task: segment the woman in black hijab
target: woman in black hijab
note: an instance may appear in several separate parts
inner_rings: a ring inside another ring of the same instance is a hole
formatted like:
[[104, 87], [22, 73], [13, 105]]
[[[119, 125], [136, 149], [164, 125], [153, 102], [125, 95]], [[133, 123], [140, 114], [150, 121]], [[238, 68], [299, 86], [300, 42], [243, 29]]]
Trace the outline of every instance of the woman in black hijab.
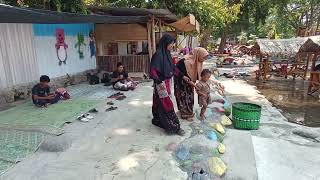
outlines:
[[154, 81], [153, 105], [152, 108], [153, 117], [152, 122], [154, 125], [164, 129], [167, 133], [172, 134], [184, 135], [184, 131], [180, 127], [179, 119], [175, 113], [173, 103], [171, 99], [171, 92], [170, 81], [173, 76], [175, 67], [173, 63], [170, 51], [172, 51], [174, 46], [175, 40], [172, 36], [166, 34], [160, 39], [156, 53], [152, 56], [150, 71], [150, 76]]

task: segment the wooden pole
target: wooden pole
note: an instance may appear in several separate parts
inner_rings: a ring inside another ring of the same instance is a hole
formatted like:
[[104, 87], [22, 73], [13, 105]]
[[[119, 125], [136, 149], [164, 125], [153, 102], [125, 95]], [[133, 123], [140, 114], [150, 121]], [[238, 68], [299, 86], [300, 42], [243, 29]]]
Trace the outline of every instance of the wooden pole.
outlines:
[[152, 47], [151, 34], [151, 24], [149, 21], [147, 24], [147, 32], [148, 38], [147, 36], [148, 40], [148, 48], [149, 56], [150, 60], [151, 60], [153, 53]]
[[156, 51], [156, 43], [155, 28], [155, 18], [156, 17], [152, 16], [152, 22], [151, 26], [152, 34], [152, 48], [154, 54]]
[[316, 75], [311, 72], [313, 72], [315, 68], [315, 64], [317, 59], [318, 53], [314, 53], [314, 55], [312, 59], [312, 63], [310, 77], [308, 89], [308, 94], [311, 93], [314, 82], [313, 81], [313, 76]]
[[[303, 79], [305, 80], [307, 75], [309, 64], [310, 59], [308, 58], [307, 60], [306, 67], [305, 67]], [[303, 60], [303, 59], [302, 58], [302, 60]]]
[[162, 36], [163, 35], [162, 28], [162, 23], [160, 18], [159, 23], [159, 28], [160, 40]]

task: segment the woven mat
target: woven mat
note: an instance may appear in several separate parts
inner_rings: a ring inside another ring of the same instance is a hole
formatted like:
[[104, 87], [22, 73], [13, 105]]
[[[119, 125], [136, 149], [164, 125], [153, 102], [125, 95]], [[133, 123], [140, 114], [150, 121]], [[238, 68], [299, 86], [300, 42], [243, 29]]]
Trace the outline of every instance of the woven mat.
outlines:
[[38, 148], [43, 141], [48, 135], [42, 133], [36, 132], [30, 132], [11, 130], [0, 130], [0, 174], [4, 173], [5, 171], [16, 163], [23, 160], [26, 157], [32, 153], [34, 153]]
[[0, 112], [0, 128], [20, 130], [26, 130], [31, 131], [42, 132], [57, 135], [64, 133], [62, 127], [65, 123], [75, 120], [77, 116], [81, 114], [86, 112], [92, 108], [96, 107], [99, 101], [95, 100], [71, 99], [72, 100], [62, 101], [57, 104], [52, 105], [47, 108], [40, 108], [36, 107], [31, 103], [27, 103], [13, 108], [6, 111]]

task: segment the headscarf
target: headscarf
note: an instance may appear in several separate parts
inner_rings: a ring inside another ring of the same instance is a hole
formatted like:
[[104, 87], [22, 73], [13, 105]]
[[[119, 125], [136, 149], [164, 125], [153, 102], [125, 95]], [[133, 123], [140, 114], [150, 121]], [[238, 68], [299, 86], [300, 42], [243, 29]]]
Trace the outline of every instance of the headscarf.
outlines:
[[175, 41], [175, 39], [171, 36], [167, 34], [164, 34], [160, 40], [158, 44], [158, 47], [156, 53], [152, 56], [151, 63], [151, 69], [155, 68], [162, 77], [163, 75], [163, 78], [169, 78], [173, 76], [174, 64], [172, 60], [171, 54], [169, 50], [168, 51], [167, 46]]
[[193, 82], [197, 82], [196, 81], [199, 76], [200, 79], [203, 63], [204, 62], [199, 62], [200, 59], [204, 58], [204, 57], [209, 55], [208, 51], [206, 49], [199, 47], [192, 49], [192, 55], [189, 55], [185, 57], [185, 64], [187, 72], [189, 76]]

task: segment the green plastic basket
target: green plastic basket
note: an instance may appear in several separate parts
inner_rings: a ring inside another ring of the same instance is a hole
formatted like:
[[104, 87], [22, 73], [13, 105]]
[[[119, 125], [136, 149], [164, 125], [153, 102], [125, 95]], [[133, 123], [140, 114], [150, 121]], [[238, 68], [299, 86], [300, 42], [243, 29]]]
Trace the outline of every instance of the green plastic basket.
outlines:
[[261, 106], [255, 104], [239, 102], [237, 103], [233, 103], [232, 108], [232, 117], [233, 123], [235, 128], [240, 129], [254, 130], [259, 129], [261, 113]]

